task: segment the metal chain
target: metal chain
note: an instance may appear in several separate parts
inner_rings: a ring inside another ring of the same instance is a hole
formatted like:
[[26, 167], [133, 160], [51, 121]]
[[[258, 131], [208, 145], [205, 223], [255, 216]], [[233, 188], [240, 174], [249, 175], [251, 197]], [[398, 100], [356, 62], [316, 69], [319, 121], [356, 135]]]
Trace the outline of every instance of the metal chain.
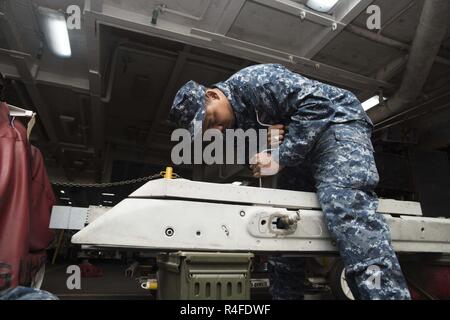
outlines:
[[[163, 173], [161, 171], [161, 173], [139, 178], [123, 181], [114, 182], [106, 183], [102, 183], [94, 184], [96, 183], [86, 184], [81, 183], [59, 182], [52, 182], [51, 184], [54, 186], [70, 188], [70, 187], [87, 188], [101, 188], [114, 187], [126, 185], [130, 185], [148, 181], [163, 177]], [[173, 173], [174, 178], [180, 178], [180, 175]]]

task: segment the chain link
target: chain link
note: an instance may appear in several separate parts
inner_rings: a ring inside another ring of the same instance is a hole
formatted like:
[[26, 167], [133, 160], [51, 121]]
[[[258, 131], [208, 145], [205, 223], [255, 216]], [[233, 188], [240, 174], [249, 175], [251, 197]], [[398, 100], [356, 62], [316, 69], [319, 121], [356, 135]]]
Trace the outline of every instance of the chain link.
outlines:
[[[82, 183], [58, 182], [53, 182], [51, 183], [53, 186], [71, 188], [73, 187], [78, 188], [104, 188], [122, 186], [126, 185], [130, 185], [148, 181], [163, 177], [163, 171], [161, 173], [129, 180], [115, 182], [105, 183], [90, 183], [86, 184]], [[173, 176], [175, 178], [180, 178], [180, 176], [174, 173]]]

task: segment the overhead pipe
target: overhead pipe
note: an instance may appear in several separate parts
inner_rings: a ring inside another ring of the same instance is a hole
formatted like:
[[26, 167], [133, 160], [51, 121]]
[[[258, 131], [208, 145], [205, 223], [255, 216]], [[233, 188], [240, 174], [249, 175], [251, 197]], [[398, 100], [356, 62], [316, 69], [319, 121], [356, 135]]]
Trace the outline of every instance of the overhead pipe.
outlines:
[[425, 84], [430, 74], [432, 66], [435, 61], [442, 43], [447, 32], [449, 11], [449, 0], [425, 0], [422, 12], [410, 53], [406, 69], [401, 86], [395, 95], [386, 102], [382, 103], [368, 111], [369, 116], [375, 124], [403, 111], [421, 95]]

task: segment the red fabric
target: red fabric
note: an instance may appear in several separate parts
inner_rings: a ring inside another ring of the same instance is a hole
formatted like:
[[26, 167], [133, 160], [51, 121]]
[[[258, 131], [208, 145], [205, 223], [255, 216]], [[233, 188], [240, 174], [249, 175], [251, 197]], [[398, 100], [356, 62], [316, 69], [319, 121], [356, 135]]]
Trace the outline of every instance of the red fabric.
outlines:
[[[37, 149], [31, 148], [27, 138], [26, 129], [18, 120], [11, 124], [9, 118], [9, 109], [5, 103], [0, 103], [0, 258], [1, 270], [10, 270], [9, 286], [14, 287], [20, 284], [27, 285], [29, 280], [42, 265], [44, 250], [51, 243], [52, 235], [48, 227], [51, 208], [55, 201], [44, 167], [42, 157]], [[4, 289], [5, 283], [1, 280], [9, 277], [4, 274], [0, 274], [0, 289]]]
[[50, 215], [52, 208], [56, 201], [46, 171], [43, 157], [39, 150], [33, 146], [31, 147], [32, 159], [32, 165], [31, 203], [32, 213], [30, 215], [30, 236], [29, 240], [30, 246], [30, 251], [37, 251], [45, 249], [52, 242], [53, 236], [53, 231], [49, 229]]

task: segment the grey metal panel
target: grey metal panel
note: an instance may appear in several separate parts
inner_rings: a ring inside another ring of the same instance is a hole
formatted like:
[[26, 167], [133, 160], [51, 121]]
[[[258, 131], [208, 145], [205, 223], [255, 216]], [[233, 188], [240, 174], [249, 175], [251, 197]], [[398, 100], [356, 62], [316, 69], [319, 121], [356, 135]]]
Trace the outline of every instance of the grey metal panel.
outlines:
[[228, 35], [230, 37], [284, 51], [294, 54], [298, 54], [304, 46], [307, 46], [311, 41], [311, 35], [316, 34], [328, 28], [324, 26], [310, 21], [302, 21], [299, 16], [294, 15], [274, 10], [265, 6], [249, 1], [248, 1], [242, 9], [240, 14], [231, 28]]

